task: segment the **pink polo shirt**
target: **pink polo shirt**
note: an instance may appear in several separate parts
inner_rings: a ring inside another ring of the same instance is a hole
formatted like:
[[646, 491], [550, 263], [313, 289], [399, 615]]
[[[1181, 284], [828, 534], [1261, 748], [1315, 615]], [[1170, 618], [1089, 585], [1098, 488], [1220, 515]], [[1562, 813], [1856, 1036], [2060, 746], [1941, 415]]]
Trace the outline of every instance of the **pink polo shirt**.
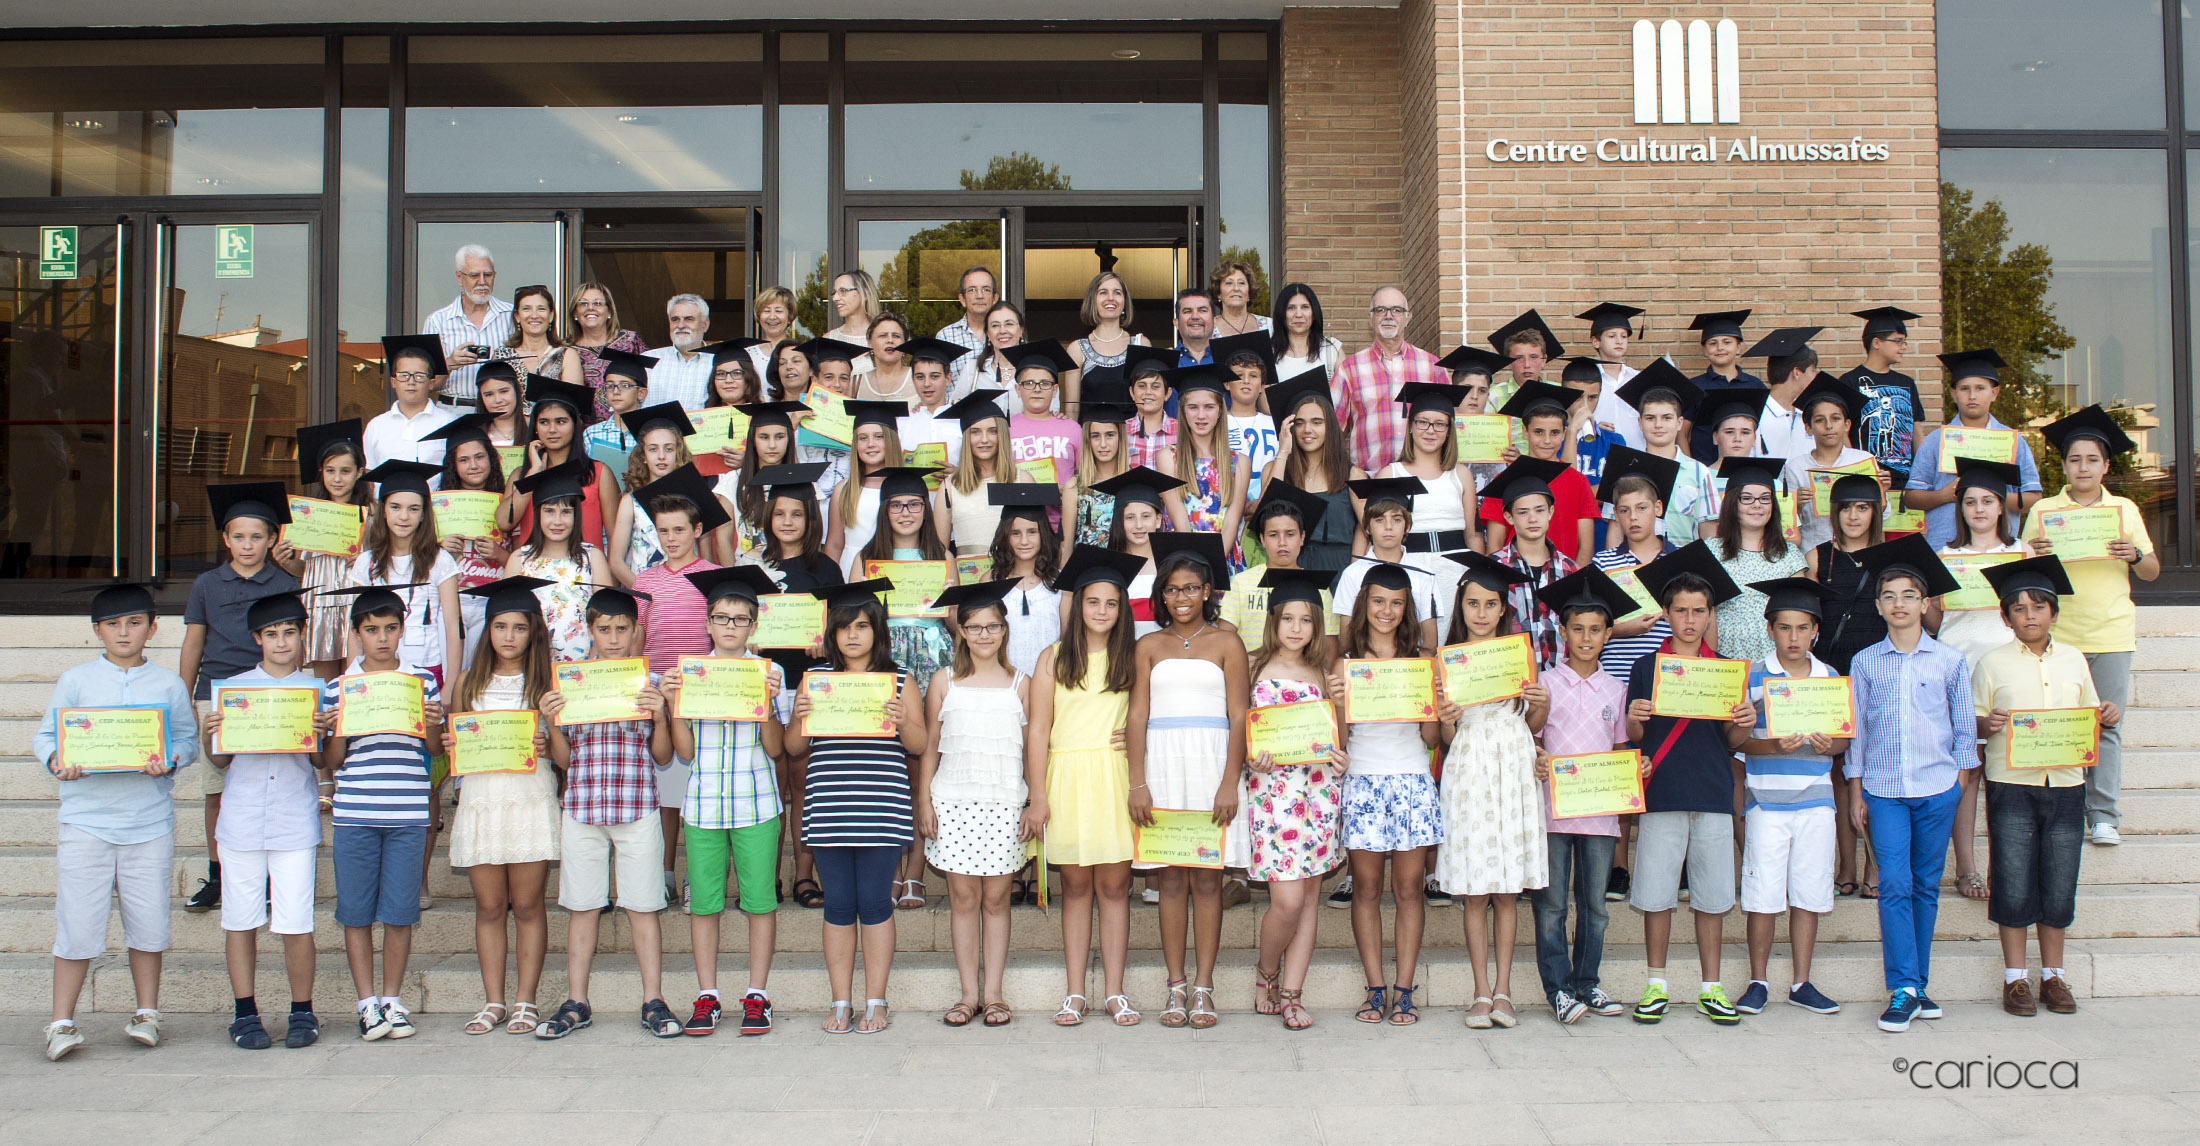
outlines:
[[[1583, 679], [1564, 662], [1540, 674], [1539, 680], [1550, 694], [1550, 709], [1541, 735], [1544, 749], [1553, 757], [1610, 752], [1615, 744], [1625, 745], [1628, 741], [1626, 726], [1627, 693], [1626, 684], [1600, 670]], [[1591, 816], [1552, 820], [1548, 782], [1538, 784], [1546, 831], [1582, 835], [1619, 836], [1617, 815]]]

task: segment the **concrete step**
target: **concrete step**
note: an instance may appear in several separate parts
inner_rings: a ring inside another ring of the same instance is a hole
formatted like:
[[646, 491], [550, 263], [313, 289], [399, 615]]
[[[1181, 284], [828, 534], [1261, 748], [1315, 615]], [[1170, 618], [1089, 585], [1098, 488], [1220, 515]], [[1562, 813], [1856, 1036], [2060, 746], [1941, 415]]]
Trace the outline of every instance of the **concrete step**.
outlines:
[[2155, 636], [2139, 641], [2133, 660], [2134, 672], [2167, 671], [2183, 672], [2200, 669], [2200, 636]]
[[2200, 709], [2145, 707], [2126, 712], [2122, 726], [2122, 743], [2127, 747], [2158, 747], [2191, 749], [2200, 745]]
[[2153, 708], [2188, 708], [2200, 704], [2200, 672], [2181, 669], [2174, 671], [2146, 671], [2133, 673], [2130, 703], [2135, 710]]
[[2125, 792], [2141, 789], [2179, 789], [2200, 788], [2200, 755], [2192, 748], [2138, 748], [2126, 745], [2123, 750], [2123, 788]]
[[2136, 630], [2142, 645], [2153, 639], [2165, 637], [2187, 637], [2200, 636], [2200, 606], [2147, 605], [2137, 608]]

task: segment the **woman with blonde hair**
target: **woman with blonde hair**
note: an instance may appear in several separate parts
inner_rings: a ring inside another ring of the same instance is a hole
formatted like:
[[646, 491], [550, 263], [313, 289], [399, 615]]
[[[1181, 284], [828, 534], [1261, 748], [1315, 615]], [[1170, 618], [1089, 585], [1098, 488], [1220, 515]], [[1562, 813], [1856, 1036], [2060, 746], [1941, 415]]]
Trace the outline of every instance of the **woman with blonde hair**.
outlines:
[[1131, 345], [1151, 345], [1144, 336], [1129, 332], [1134, 306], [1126, 282], [1113, 271], [1102, 271], [1088, 285], [1079, 315], [1090, 331], [1068, 348], [1078, 368], [1064, 375], [1062, 398], [1066, 412], [1075, 415], [1087, 381], [1112, 391], [1128, 383], [1123, 368]]
[[608, 349], [635, 354], [642, 354], [647, 347], [636, 331], [619, 328], [615, 301], [608, 287], [591, 279], [580, 284], [572, 294], [568, 314], [569, 345], [578, 351], [586, 384], [596, 395], [593, 412], [597, 420], [608, 418], [611, 412], [601, 393], [605, 378], [605, 361], [600, 352]]
[[760, 377], [769, 377], [769, 360], [776, 344], [793, 338], [796, 299], [792, 291], [785, 286], [773, 285], [763, 289], [752, 299], [752, 312], [755, 316], [757, 335], [763, 341], [748, 348], [754, 371]]
[[[867, 346], [871, 325], [883, 312], [875, 280], [868, 272], [859, 268], [845, 271], [835, 276], [831, 283], [829, 299], [837, 325], [822, 335], [860, 347]], [[868, 364], [858, 362], [858, 374], [868, 369]]]

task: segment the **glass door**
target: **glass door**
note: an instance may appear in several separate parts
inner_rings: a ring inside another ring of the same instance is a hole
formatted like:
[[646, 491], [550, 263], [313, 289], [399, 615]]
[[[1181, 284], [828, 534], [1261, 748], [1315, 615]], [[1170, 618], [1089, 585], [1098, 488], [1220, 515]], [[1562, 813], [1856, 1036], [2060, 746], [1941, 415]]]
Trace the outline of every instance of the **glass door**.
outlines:
[[[844, 249], [855, 257], [842, 260], [869, 272], [877, 282], [882, 308], [904, 314], [914, 336], [928, 336], [965, 315], [958, 298], [960, 280], [967, 269], [982, 266], [994, 273], [1003, 298], [1013, 299], [1021, 279], [1012, 257], [1021, 207], [987, 209], [854, 209], [849, 212]], [[798, 301], [798, 321], [820, 334], [840, 324], [825, 292], [828, 283], [807, 284]]]
[[760, 213], [751, 207], [663, 207], [589, 208], [584, 212], [580, 230], [580, 281], [599, 283], [617, 305], [618, 325], [636, 331], [649, 347], [670, 345], [665, 304], [677, 294], [694, 294], [706, 300], [711, 320], [705, 338], [714, 342], [751, 333], [750, 305], [758, 289], [753, 254]]
[[515, 288], [535, 284], [550, 285], [563, 309], [568, 291], [568, 215], [558, 211], [506, 211], [410, 210], [408, 214], [408, 266], [405, 330], [418, 332], [432, 313], [454, 304], [469, 284], [460, 280], [457, 253], [470, 246], [488, 250], [496, 272], [489, 285], [491, 294], [508, 303]]
[[1131, 329], [1156, 345], [1174, 344], [1172, 321], [1175, 292], [1202, 280], [1194, 250], [1198, 229], [1197, 208], [1180, 205], [1102, 206], [1024, 206], [1020, 282], [1031, 338], [1055, 338], [1067, 344], [1085, 336], [1091, 328], [1081, 317], [1086, 293], [1096, 276], [1105, 271], [1121, 276], [1130, 296]]

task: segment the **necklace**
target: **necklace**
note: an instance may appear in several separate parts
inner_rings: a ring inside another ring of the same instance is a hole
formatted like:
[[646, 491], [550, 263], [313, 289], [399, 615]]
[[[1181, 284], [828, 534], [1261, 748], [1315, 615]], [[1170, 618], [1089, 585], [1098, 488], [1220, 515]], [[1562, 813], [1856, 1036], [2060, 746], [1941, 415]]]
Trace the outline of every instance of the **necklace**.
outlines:
[[[1213, 626], [1209, 623], [1203, 622], [1199, 630], [1195, 630], [1189, 637], [1179, 636], [1180, 641], [1184, 650], [1188, 651], [1191, 646], [1192, 639], [1200, 635], [1209, 628]], [[1172, 635], [1178, 635], [1172, 632]]]

